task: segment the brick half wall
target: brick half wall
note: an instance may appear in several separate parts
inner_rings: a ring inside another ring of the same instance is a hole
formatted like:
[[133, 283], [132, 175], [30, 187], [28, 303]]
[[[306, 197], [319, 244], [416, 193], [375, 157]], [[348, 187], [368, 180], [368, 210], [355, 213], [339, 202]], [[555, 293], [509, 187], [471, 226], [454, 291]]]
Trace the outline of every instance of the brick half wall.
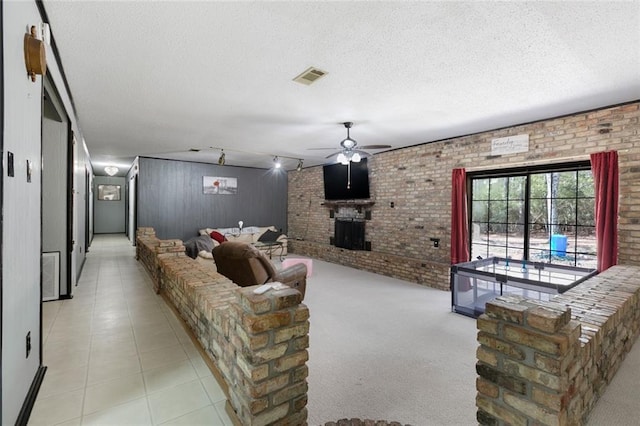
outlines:
[[640, 267], [617, 265], [547, 302], [508, 296], [500, 297], [487, 304], [486, 311], [477, 321], [479, 346], [477, 350], [477, 421], [484, 425], [510, 424], [515, 425], [583, 425], [593, 407], [608, 385], [640, 333]]
[[181, 240], [158, 241], [150, 229], [138, 232], [137, 257], [149, 272], [156, 288], [170, 301], [190, 328], [215, 367], [214, 376], [219, 379], [240, 424], [248, 426], [283, 425], [307, 425], [307, 391], [309, 331], [309, 309], [301, 303], [302, 297], [298, 290], [288, 289], [257, 295], [252, 292], [256, 286], [241, 288], [213, 270], [186, 256]]

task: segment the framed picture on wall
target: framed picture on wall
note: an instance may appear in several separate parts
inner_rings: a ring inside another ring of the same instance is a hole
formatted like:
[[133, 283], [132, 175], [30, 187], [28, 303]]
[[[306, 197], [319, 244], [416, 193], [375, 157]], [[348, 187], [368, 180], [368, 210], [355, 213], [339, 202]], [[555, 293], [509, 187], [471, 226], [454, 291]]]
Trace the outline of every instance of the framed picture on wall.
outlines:
[[203, 176], [203, 193], [206, 194], [234, 195], [237, 194], [237, 178], [227, 177], [217, 177]]
[[121, 185], [103, 184], [98, 184], [98, 200], [103, 201], [121, 201]]

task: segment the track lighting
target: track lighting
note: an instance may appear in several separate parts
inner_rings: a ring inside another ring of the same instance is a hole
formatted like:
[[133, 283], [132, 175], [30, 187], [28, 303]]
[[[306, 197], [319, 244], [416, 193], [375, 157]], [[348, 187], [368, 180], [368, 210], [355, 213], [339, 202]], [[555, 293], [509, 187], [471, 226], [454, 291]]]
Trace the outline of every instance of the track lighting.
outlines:
[[[270, 153], [260, 152], [254, 152], [238, 150], [233, 148], [226, 148], [211, 146], [210, 145], [209, 150], [220, 151], [220, 154], [217, 160], [217, 164], [221, 166], [226, 165], [226, 152], [230, 151], [233, 153], [238, 153], [247, 154], [247, 156], [265, 156], [273, 159], [273, 168], [278, 169], [284, 168], [283, 167], [282, 159], [284, 158], [288, 165], [289, 160], [293, 161], [297, 159], [298, 163], [295, 169], [299, 171], [302, 170], [304, 160], [299, 158], [275, 155]], [[201, 149], [192, 148], [190, 151], [198, 152]], [[214, 162], [215, 156], [209, 160]], [[232, 160], [238, 161], [238, 159], [234, 157]]]

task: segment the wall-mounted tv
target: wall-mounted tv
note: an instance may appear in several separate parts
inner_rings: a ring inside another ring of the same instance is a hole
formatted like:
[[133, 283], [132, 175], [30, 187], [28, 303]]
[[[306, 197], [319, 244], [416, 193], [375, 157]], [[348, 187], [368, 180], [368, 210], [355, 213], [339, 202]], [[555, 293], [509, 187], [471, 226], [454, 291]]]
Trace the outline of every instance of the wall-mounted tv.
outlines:
[[348, 187], [349, 166], [338, 163], [323, 166], [325, 200], [341, 200], [364, 199], [370, 198], [367, 158], [363, 158], [360, 162], [355, 163], [351, 161], [350, 172], [350, 184]]

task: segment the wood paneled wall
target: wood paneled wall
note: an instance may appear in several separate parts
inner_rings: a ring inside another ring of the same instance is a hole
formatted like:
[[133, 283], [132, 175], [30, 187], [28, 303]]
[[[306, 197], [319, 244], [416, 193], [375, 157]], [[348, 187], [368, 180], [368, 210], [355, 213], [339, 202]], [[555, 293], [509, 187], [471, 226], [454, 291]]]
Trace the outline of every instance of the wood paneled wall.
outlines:
[[[213, 228], [232, 227], [237, 226], [239, 220], [243, 221], [245, 226], [274, 226], [286, 233], [287, 219], [287, 171], [248, 168], [140, 157], [139, 162], [138, 201], [137, 222], [138, 227], [154, 227], [159, 239], [179, 238], [185, 241], [197, 235], [199, 229], [208, 227]], [[238, 191], [236, 195], [212, 195], [203, 193], [203, 176], [233, 177], [238, 179]]]

